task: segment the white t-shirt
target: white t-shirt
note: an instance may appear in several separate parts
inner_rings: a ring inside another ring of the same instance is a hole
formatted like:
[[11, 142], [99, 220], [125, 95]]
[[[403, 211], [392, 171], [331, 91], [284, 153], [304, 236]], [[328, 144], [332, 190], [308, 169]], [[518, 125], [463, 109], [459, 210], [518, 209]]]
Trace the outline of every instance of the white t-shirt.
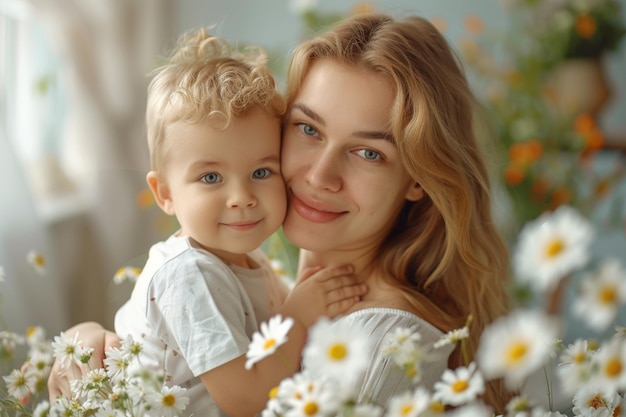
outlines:
[[255, 269], [230, 267], [213, 254], [194, 245], [193, 241], [184, 236], [174, 236], [151, 247], [148, 260], [137, 281], [130, 298], [117, 312], [115, 318], [115, 332], [123, 338], [130, 334], [134, 339], [143, 343], [142, 366], [164, 371], [167, 384], [186, 387], [190, 402], [184, 414], [198, 416], [216, 416], [225, 415], [215, 404], [198, 376], [244, 354], [247, 350], [253, 333], [258, 330], [259, 324], [277, 313], [287, 292], [287, 287], [273, 272], [267, 259], [259, 249], [248, 254], [260, 267]]

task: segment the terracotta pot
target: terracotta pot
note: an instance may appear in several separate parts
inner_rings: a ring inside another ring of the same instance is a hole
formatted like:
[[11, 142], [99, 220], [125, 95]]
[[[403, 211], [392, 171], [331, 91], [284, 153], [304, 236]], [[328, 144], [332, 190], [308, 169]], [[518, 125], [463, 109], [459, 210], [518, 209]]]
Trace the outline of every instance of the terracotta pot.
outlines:
[[597, 118], [598, 114], [609, 101], [611, 96], [610, 85], [601, 59], [569, 59], [556, 66], [548, 78], [547, 83], [550, 101], [556, 110], [569, 116], [587, 113]]

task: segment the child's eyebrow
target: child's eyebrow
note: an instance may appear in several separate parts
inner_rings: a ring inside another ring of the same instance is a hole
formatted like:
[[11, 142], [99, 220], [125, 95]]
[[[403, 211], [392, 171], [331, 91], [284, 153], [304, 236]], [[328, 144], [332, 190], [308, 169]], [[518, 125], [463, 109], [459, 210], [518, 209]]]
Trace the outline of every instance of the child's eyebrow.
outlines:
[[[392, 134], [386, 131], [357, 131], [352, 133], [352, 136], [364, 139], [384, 140], [389, 142], [395, 144], [395, 140]], [[308, 117], [312, 119], [323, 127], [326, 125], [325, 119], [320, 115], [307, 106], [301, 103], [297, 103], [292, 106], [292, 109], [297, 109], [301, 111]]]
[[271, 156], [267, 156], [258, 160], [258, 162], [263, 163], [280, 163], [280, 156], [278, 155], [269, 155]]

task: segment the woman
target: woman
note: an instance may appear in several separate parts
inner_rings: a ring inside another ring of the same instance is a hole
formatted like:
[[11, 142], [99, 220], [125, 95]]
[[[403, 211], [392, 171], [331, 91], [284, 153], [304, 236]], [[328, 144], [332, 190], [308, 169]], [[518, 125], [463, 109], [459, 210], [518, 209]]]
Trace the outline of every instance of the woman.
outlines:
[[[287, 92], [288, 109], [283, 128], [282, 168], [290, 202], [283, 227], [287, 238], [302, 249], [300, 267], [351, 263], [360, 279], [368, 285], [368, 293], [342, 319], [369, 330], [376, 342], [397, 325], [415, 325], [427, 333], [428, 344], [447, 331], [464, 326], [469, 316], [473, 318], [466, 350], [472, 358], [484, 327], [508, 309], [504, 283], [508, 269], [508, 254], [492, 220], [489, 179], [473, 128], [476, 103], [462, 71], [445, 39], [430, 22], [417, 16], [396, 20], [389, 16], [373, 14], [347, 19], [326, 33], [297, 47], [290, 65]], [[381, 360], [375, 343], [370, 367], [362, 379], [360, 398], [382, 403], [407, 388], [407, 378], [391, 371]], [[459, 346], [448, 357], [446, 352], [433, 363], [423, 382], [432, 385], [445, 367], [455, 368], [465, 363]], [[488, 383], [485, 401], [501, 413], [509, 396], [498, 383]], [[52, 388], [59, 382], [51, 379]]]

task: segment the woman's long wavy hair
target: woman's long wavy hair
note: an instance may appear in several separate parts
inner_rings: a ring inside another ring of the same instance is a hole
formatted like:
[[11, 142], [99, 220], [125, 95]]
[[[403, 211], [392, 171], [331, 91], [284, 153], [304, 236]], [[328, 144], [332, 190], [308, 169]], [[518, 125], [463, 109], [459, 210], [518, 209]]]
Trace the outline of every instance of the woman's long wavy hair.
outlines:
[[[292, 103], [309, 68], [316, 60], [327, 59], [359, 67], [387, 79], [396, 92], [390, 116], [390, 128], [405, 167], [410, 175], [425, 191], [426, 197], [417, 202], [407, 202], [393, 229], [380, 247], [377, 265], [392, 282], [401, 288], [408, 299], [425, 319], [444, 331], [462, 327], [471, 315], [470, 337], [464, 346], [472, 359], [484, 327], [508, 310], [508, 298], [505, 286], [509, 270], [507, 249], [492, 220], [489, 176], [475, 129], [475, 117], [479, 106], [469, 87], [463, 70], [446, 40], [431, 23], [421, 17], [409, 17], [399, 20], [380, 14], [365, 14], [346, 19], [324, 34], [302, 44], [295, 50], [288, 74], [287, 97], [288, 106]], [[501, 380], [488, 383], [485, 401], [501, 413], [510, 396], [503, 388]], [[462, 350], [458, 345], [450, 359], [449, 366], [453, 369], [466, 363]], [[427, 295], [416, 297], [416, 293]]]

